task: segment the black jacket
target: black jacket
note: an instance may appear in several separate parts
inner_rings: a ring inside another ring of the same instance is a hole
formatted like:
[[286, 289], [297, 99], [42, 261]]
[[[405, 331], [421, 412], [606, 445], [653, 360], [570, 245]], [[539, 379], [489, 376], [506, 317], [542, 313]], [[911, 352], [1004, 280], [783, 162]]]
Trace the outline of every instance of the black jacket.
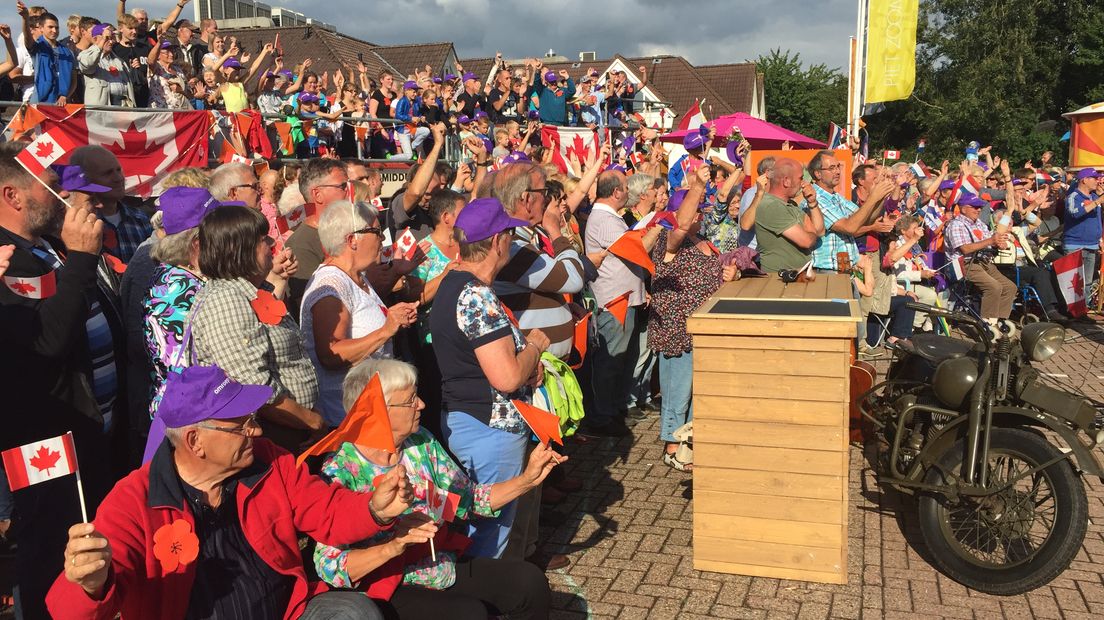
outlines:
[[[121, 467], [126, 457], [121, 441], [125, 440], [126, 415], [125, 380], [125, 338], [113, 294], [98, 282], [97, 271], [103, 261], [99, 256], [81, 252], [66, 252], [60, 240], [47, 237], [46, 241], [57, 251], [66, 255], [65, 265], [56, 272], [56, 293], [45, 299], [31, 299], [18, 295], [7, 286], [0, 284], [0, 340], [3, 352], [0, 356], [0, 390], [4, 394], [3, 421], [4, 432], [0, 434], [0, 450], [73, 431], [81, 457], [95, 446], [102, 455], [113, 454], [116, 468]], [[98, 300], [113, 333], [120, 395], [113, 410], [115, 422], [113, 436], [105, 436], [102, 417], [89, 380], [91, 365], [86, 326], [92, 299]], [[17, 246], [5, 276], [38, 277], [49, 273], [50, 266], [30, 251], [31, 243], [0, 226], [0, 245], [11, 244]], [[87, 469], [82, 458], [81, 470]]]

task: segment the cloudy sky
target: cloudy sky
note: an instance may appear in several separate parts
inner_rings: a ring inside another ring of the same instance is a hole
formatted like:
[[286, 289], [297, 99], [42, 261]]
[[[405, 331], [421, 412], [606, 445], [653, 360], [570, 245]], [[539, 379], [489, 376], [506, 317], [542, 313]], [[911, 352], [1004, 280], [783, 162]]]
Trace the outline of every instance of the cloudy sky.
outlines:
[[[664, 0], [569, 0], [530, 2], [495, 0], [391, 0], [386, 2], [358, 0], [265, 0], [274, 7], [284, 7], [336, 25], [340, 31], [375, 43], [388, 44], [453, 40], [461, 57], [491, 56], [498, 50], [508, 57], [543, 55], [550, 49], [571, 59], [581, 51], [597, 51], [600, 58], [619, 53], [626, 55], [676, 54], [684, 56], [697, 65], [745, 61], [779, 48], [800, 52], [803, 61], [843, 68], [847, 65], [848, 37], [854, 33], [857, 5], [856, 0], [822, 0], [814, 3], [801, 0], [703, 0], [693, 3]], [[112, 17], [116, 5], [110, 0], [46, 0], [46, 6], [63, 20], [70, 14], [91, 11], [101, 19]], [[152, 18], [164, 17], [174, 0], [131, 0], [127, 6], [149, 8]], [[10, 10], [0, 12], [0, 18], [18, 28], [13, 1]], [[190, 3], [182, 14], [191, 19], [194, 9]]]

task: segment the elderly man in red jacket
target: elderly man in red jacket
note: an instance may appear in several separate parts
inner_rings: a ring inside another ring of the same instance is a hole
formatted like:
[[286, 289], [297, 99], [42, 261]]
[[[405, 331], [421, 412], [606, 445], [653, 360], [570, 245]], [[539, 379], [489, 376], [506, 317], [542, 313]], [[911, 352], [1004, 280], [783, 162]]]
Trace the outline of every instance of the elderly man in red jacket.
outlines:
[[146, 618], [179, 619], [187, 618], [292, 619], [383, 618], [369, 597], [357, 592], [326, 592], [321, 582], [308, 582], [296, 536], [300, 531], [331, 545], [352, 544], [387, 528], [408, 506], [412, 496], [402, 465], [394, 467], [369, 496], [325, 483], [295, 464], [295, 457], [263, 439], [254, 413], [270, 398], [270, 387], [238, 384], [217, 367], [194, 366], [170, 377], [151, 433], [164, 432], [165, 438], [151, 462], [124, 478], [101, 503], [94, 523], [74, 525], [69, 531], [64, 573], [57, 578], [46, 601], [54, 618]]

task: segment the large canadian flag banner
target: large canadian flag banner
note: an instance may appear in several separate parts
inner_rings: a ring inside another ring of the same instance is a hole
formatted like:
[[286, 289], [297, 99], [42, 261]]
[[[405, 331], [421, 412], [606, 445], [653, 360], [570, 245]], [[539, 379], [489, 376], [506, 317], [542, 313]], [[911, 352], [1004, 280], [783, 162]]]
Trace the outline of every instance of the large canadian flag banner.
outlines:
[[89, 144], [104, 146], [118, 157], [125, 176], [127, 193], [148, 196], [157, 182], [171, 172], [187, 167], [207, 166], [208, 150], [209, 114], [203, 111], [169, 111], [161, 112], [139, 111], [90, 111], [83, 108], [74, 112], [56, 106], [39, 106], [39, 110], [46, 116], [42, 129], [53, 134], [60, 132], [67, 141], [78, 147]]
[[563, 173], [574, 176], [575, 172], [569, 164], [572, 154], [577, 158], [580, 166], [584, 165], [591, 154], [597, 155], [600, 151], [602, 144], [609, 139], [608, 129], [592, 130], [586, 128], [543, 126], [541, 130], [541, 138], [543, 146], [553, 151], [552, 160]]
[[1, 452], [2, 460], [10, 488], [14, 492], [31, 485], [75, 473], [78, 469], [72, 433], [67, 434], [35, 442]]

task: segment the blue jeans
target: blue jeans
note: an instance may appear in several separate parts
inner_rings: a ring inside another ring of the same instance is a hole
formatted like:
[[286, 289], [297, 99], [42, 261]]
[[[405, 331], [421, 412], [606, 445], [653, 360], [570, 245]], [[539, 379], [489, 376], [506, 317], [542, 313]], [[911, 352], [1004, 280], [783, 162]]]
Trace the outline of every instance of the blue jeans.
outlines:
[[660, 440], [667, 442], [677, 442], [672, 433], [693, 418], [692, 407], [692, 391], [693, 351], [676, 356], [658, 355], [660, 383], [662, 395]]
[[[491, 484], [509, 480], [520, 475], [523, 467], [528, 434], [516, 434], [492, 428], [464, 412], [450, 411], [446, 415], [443, 425], [444, 436], [449, 449], [455, 456], [471, 480], [477, 484]], [[473, 557], [499, 558], [506, 548], [518, 504], [514, 501], [501, 508], [499, 518], [477, 518], [468, 522], [468, 535], [473, 541], [466, 553]]]
[[592, 369], [592, 384], [594, 395], [594, 412], [587, 412], [592, 425], [601, 426], [614, 422], [619, 411], [626, 408], [625, 404], [633, 387], [633, 372], [637, 358], [629, 359], [627, 354], [631, 340], [635, 335], [637, 316], [637, 307], [628, 307], [624, 326], [608, 311], [602, 308], [595, 310], [598, 336], [594, 349]]

